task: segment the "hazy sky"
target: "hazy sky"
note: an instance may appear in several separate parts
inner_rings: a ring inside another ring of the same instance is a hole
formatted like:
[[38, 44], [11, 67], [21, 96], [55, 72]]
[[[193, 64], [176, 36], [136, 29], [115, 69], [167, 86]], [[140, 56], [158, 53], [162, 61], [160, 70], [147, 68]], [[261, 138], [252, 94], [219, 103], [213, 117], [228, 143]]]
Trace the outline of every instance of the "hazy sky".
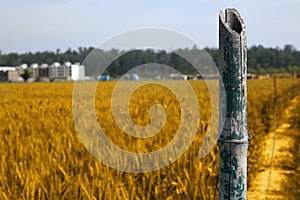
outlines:
[[41, 51], [48, 50], [55, 51], [58, 47], [63, 51], [69, 47], [73, 48], [93, 46], [96, 46], [105, 40], [121, 32], [138, 28], [147, 27], [152, 27], [165, 28], [177, 31], [189, 37], [202, 46], [218, 47], [218, 12], [228, 7], [235, 7], [241, 14], [246, 24], [248, 36], [248, 46], [261, 44], [268, 47], [282, 47], [286, 44], [291, 44], [300, 50], [300, 0], [214, 0], [122, 0], [4, 0], [0, 0], [1, 6], [0, 19], [0, 50], [5, 53], [12, 52], [18, 52]]

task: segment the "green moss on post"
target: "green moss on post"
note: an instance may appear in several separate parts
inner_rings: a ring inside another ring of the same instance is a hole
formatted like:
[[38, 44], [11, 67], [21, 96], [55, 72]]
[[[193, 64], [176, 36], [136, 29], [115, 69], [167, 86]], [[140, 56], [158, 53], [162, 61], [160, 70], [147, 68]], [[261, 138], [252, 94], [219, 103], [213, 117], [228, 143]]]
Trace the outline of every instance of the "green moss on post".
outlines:
[[242, 200], [246, 199], [247, 183], [247, 150], [250, 139], [250, 135], [248, 134], [247, 121], [247, 58], [246, 35], [245, 25], [238, 12], [234, 9], [226, 9], [225, 12], [221, 11], [219, 17], [219, 46], [221, 61], [219, 68], [224, 85], [226, 94], [226, 117], [223, 129], [218, 141], [220, 150], [219, 177], [219, 200]]

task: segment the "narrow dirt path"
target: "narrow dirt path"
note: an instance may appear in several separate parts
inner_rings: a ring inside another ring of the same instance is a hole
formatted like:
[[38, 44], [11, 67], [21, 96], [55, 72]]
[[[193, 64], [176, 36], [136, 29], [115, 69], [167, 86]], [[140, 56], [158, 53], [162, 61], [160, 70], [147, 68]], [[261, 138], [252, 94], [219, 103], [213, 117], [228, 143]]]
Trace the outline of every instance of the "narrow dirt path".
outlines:
[[[284, 123], [277, 128], [275, 132], [267, 134], [263, 142], [264, 150], [259, 160], [260, 164], [260, 168], [254, 179], [250, 182], [247, 195], [249, 200], [263, 200], [267, 199], [272, 200], [300, 199], [300, 191], [299, 187], [300, 183], [300, 165], [300, 160], [300, 132], [292, 128], [288, 119], [292, 116], [292, 112], [297, 104], [300, 102], [300, 97], [299, 95], [291, 101], [289, 107], [285, 111], [285, 118]], [[272, 159], [272, 164], [270, 164]]]

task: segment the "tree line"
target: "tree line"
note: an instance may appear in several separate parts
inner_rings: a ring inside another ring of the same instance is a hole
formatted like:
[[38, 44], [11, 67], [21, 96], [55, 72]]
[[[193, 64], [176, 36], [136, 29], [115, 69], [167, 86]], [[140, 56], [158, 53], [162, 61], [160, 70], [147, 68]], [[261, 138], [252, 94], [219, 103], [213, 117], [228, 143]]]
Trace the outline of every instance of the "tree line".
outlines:
[[[100, 49], [81, 47], [76, 50], [69, 49], [63, 52], [62, 53], [59, 49], [54, 52], [48, 51], [31, 53], [33, 52], [19, 54], [17, 53], [0, 53], [0, 66], [18, 66], [24, 63], [29, 64], [38, 63], [40, 64], [45, 63], [50, 65], [55, 62], [63, 63], [68, 61], [72, 63], [83, 62], [86, 66], [86, 71], [87, 75], [96, 73], [100, 66], [107, 65], [108, 67], [105, 72], [113, 76], [121, 75], [136, 66], [148, 63], [160, 63], [174, 68], [182, 73], [190, 74], [197, 73], [197, 72], [190, 62], [178, 55], [186, 55], [191, 60], [205, 67], [209, 66], [207, 59], [200, 59], [207, 52], [215, 63], [219, 65], [219, 52], [217, 48], [210, 48], [198, 49], [197, 47], [191, 48], [179, 49], [174, 52], [168, 52], [164, 50], [159, 50], [161, 51], [151, 49], [143, 50], [124, 51], [113, 49], [106, 51]], [[284, 48], [266, 48], [260, 45], [248, 48], [248, 67], [249, 73], [254, 73], [259, 74], [280, 72], [278, 73], [300, 73], [300, 51], [299, 51], [291, 45], [285, 45]]]

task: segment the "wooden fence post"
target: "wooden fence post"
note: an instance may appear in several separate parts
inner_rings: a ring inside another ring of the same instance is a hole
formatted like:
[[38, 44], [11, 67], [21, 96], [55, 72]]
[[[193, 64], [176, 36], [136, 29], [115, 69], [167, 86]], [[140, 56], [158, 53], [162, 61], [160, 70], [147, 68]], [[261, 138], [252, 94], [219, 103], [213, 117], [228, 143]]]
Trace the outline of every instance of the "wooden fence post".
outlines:
[[224, 126], [218, 141], [220, 151], [219, 172], [219, 200], [242, 200], [246, 199], [247, 183], [247, 152], [250, 136], [248, 133], [247, 122], [247, 54], [246, 37], [246, 29], [243, 21], [238, 12], [234, 9], [226, 9], [225, 12], [221, 11], [219, 15], [219, 46], [221, 62], [219, 68], [224, 85], [226, 94], [226, 116]]

